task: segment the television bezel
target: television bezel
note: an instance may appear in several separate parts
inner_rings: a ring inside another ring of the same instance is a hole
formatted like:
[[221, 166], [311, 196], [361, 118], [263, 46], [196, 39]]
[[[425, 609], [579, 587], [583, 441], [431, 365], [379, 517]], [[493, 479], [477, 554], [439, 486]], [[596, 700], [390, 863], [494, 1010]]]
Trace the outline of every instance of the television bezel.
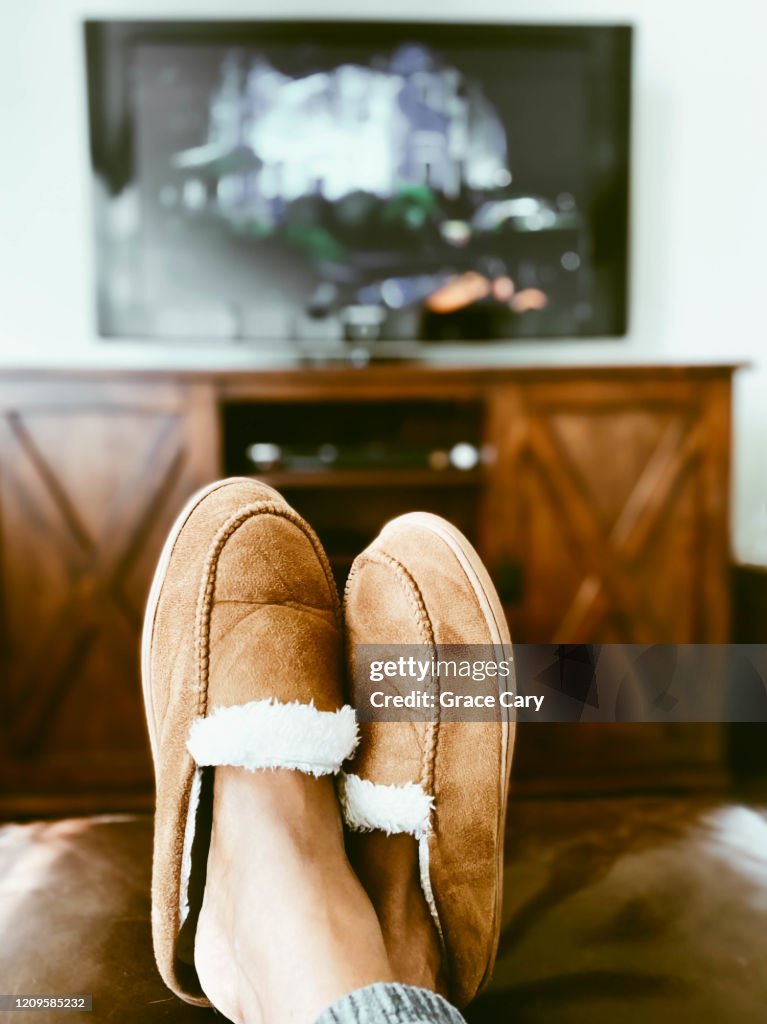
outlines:
[[[625, 337], [629, 328], [631, 143], [633, 26], [621, 23], [566, 23], [485, 22], [336, 19], [318, 20], [262, 18], [251, 20], [86, 19], [83, 23], [85, 48], [91, 172], [101, 177], [114, 195], [132, 178], [132, 129], [127, 68], [131, 49], [141, 43], [234, 45], [253, 46], [264, 43], [299, 41], [363, 32], [385, 47], [388, 39], [399, 40], [404, 30], [411, 35], [426, 34], [433, 45], [490, 41], [497, 47], [504, 37], [525, 38], [572, 46], [573, 42], [602, 47], [601, 59], [610, 67], [603, 75], [612, 84], [608, 95], [600, 95], [600, 107], [589, 143], [595, 174], [599, 174], [599, 143], [607, 136], [617, 154], [608, 176], [612, 198], [610, 221], [613, 233], [612, 240], [596, 235], [597, 245], [608, 243], [600, 263], [614, 308], [603, 329], [579, 333], [519, 335], [506, 339], [473, 339], [455, 343], [415, 341], [408, 347], [419, 349], [448, 344], [470, 344], [484, 340], [493, 345], [541, 343], [547, 341], [607, 340]], [[99, 323], [99, 334], [110, 340], [125, 340], [126, 334], [103, 334]], [[148, 334], [139, 340], [161, 344], [168, 340]], [[397, 344], [381, 341], [373, 348], [393, 351]]]

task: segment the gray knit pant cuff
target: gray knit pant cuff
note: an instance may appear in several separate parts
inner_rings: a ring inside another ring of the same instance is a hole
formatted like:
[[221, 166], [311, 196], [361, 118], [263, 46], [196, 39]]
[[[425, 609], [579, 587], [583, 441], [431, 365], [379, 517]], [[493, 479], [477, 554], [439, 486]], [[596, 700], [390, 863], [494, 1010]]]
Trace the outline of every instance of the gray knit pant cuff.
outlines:
[[455, 1008], [442, 997], [426, 989], [394, 983], [376, 983], [349, 993], [323, 1012], [315, 1024], [465, 1024], [465, 1019]]

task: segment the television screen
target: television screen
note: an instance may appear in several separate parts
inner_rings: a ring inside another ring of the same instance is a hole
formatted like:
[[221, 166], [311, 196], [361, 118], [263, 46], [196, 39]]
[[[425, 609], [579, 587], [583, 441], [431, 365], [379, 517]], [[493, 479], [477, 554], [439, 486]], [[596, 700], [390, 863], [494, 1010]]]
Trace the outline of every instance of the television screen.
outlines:
[[297, 341], [455, 341], [619, 335], [626, 327], [627, 208], [631, 29], [624, 27], [330, 23], [91, 22], [86, 23], [92, 156], [95, 179], [99, 328], [109, 337], [252, 339], [275, 344]]

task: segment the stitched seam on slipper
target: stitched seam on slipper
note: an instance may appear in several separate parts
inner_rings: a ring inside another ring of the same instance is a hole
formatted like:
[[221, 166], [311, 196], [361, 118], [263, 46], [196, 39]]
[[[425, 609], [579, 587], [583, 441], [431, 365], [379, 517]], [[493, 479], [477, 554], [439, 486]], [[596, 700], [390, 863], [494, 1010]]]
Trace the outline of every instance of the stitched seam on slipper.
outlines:
[[[427, 738], [422, 754], [421, 789], [433, 800], [429, 826], [419, 838], [419, 878], [420, 886], [439, 936], [444, 962], [448, 964], [447, 950], [438, 908], [431, 883], [429, 866], [430, 862], [429, 840], [435, 836], [434, 820], [438, 814], [435, 795], [435, 781], [439, 718], [439, 701], [437, 707], [435, 720], [427, 724]], [[416, 613], [421, 630], [430, 646], [435, 647], [434, 629], [420, 588], [409, 570], [395, 557], [379, 549], [366, 552], [366, 559], [391, 568], [405, 590], [411, 606]]]
[[[366, 555], [367, 560], [391, 568], [405, 592], [408, 600], [417, 617], [421, 633], [428, 645], [434, 648], [435, 640], [433, 625], [422, 593], [416, 581], [406, 566], [395, 557], [382, 550], [374, 550]], [[427, 794], [434, 794], [434, 788], [440, 707], [437, 700], [433, 720], [426, 724], [426, 739], [422, 751], [420, 784]]]
[[222, 525], [215, 536], [207, 555], [202, 573], [195, 618], [195, 636], [198, 698], [197, 711], [198, 717], [203, 717], [207, 714], [210, 652], [210, 624], [218, 563], [224, 546], [240, 526], [259, 515], [273, 515], [293, 523], [310, 542], [323, 570], [331, 597], [338, 627], [341, 628], [341, 611], [337, 592], [329, 563], [317, 536], [301, 516], [289, 507], [276, 502], [257, 502], [242, 507], [231, 515]]

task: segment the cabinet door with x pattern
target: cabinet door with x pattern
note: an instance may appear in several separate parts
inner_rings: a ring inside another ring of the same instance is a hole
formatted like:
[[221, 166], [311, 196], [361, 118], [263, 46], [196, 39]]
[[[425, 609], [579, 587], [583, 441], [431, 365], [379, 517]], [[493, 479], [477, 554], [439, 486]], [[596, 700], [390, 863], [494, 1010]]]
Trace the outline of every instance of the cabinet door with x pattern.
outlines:
[[730, 391], [728, 378], [646, 377], [637, 369], [630, 375], [614, 370], [609, 377], [574, 375], [572, 379], [540, 380], [498, 389], [490, 401], [489, 423], [496, 462], [486, 505], [489, 558], [500, 575], [512, 565], [520, 584], [508, 609], [516, 641], [579, 643], [602, 642], [647, 643], [724, 642], [728, 640]]
[[214, 406], [203, 390], [170, 382], [124, 384], [108, 380], [23, 380], [4, 382], [0, 394], [0, 652], [3, 743], [0, 747], [0, 791], [21, 796], [34, 811], [34, 794], [61, 794], [89, 792], [98, 807], [98, 791], [138, 794], [149, 788], [149, 766], [140, 703], [137, 698], [139, 637], [147, 586], [166, 531], [187, 496], [217, 472]]

